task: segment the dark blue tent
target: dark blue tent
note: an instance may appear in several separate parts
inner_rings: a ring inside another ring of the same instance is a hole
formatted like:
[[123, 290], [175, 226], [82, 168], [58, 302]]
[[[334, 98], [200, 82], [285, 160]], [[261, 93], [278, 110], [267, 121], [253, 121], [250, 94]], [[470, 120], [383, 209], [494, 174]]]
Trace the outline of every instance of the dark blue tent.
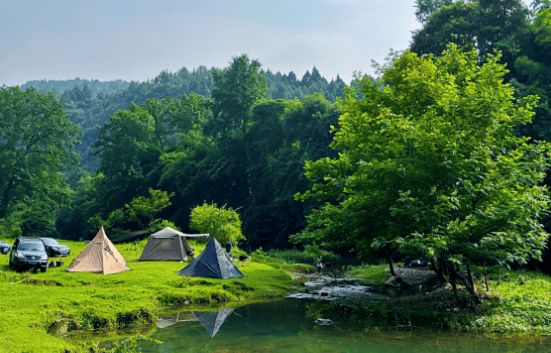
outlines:
[[211, 237], [204, 251], [195, 259], [183, 269], [179, 271], [179, 275], [184, 276], [188, 276], [214, 278], [242, 278], [244, 276], [234, 264], [229, 256], [223, 249], [218, 241], [213, 237]]

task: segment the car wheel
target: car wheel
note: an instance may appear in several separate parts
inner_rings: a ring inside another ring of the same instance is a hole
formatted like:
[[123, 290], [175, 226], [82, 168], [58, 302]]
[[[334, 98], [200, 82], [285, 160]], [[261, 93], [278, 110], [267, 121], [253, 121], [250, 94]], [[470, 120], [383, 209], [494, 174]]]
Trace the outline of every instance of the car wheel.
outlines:
[[48, 267], [41, 267], [40, 270], [42, 273], [46, 272], [47, 268]]

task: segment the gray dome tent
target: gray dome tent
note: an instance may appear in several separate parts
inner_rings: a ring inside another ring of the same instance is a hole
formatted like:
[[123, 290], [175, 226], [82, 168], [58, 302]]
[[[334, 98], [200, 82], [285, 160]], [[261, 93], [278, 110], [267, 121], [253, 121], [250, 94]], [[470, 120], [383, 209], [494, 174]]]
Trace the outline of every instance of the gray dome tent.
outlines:
[[173, 229], [168, 226], [160, 231], [151, 234], [139, 260], [142, 261], [185, 261], [188, 256], [192, 256], [192, 250], [186, 239], [188, 237], [197, 237], [208, 236], [208, 234], [186, 234]]
[[188, 276], [214, 278], [243, 278], [244, 276], [234, 264], [229, 256], [223, 249], [218, 241], [213, 237], [211, 237], [204, 251], [183, 269], [179, 271], [179, 275], [184, 276]]

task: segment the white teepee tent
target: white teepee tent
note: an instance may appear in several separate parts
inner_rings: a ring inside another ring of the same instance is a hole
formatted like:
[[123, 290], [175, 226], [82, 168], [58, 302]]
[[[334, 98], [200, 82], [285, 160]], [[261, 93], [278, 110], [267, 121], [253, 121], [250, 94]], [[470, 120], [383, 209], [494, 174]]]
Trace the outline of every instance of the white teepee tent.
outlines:
[[102, 226], [97, 234], [84, 250], [76, 257], [67, 269], [70, 272], [96, 272], [106, 274], [111, 274], [129, 270], [125, 260], [106, 235]]

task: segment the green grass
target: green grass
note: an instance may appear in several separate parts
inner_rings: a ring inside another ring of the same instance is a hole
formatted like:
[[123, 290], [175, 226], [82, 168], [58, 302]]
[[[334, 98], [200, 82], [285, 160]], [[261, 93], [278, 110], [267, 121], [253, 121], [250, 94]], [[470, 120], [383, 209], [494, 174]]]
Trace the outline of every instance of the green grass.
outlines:
[[[145, 241], [135, 244], [124, 244], [116, 246], [126, 259], [131, 271], [106, 276], [92, 273], [69, 273], [64, 270], [86, 245], [80, 242], [62, 242], [71, 248], [71, 253], [61, 268], [51, 268], [45, 273], [15, 273], [7, 268], [8, 256], [0, 256], [0, 261], [5, 261], [5, 265], [0, 268], [0, 306], [3, 310], [0, 319], [1, 352], [61, 352], [65, 349], [75, 352], [83, 351], [95, 340], [101, 340], [103, 336], [117, 336], [129, 330], [145, 330], [154, 324], [158, 311], [163, 308], [176, 305], [211, 304], [227, 302], [242, 302], [285, 295], [292, 285], [292, 280], [286, 272], [264, 264], [254, 262], [238, 263], [238, 267], [246, 275], [245, 279], [219, 280], [183, 277], [176, 274], [186, 264], [177, 262], [137, 262]], [[74, 339], [75, 333], [95, 333]], [[202, 245], [197, 245], [196, 253], [200, 252]]]
[[[551, 335], [551, 277], [542, 274], [524, 271], [508, 272], [504, 270], [493, 270], [490, 276], [489, 287], [489, 299], [483, 303], [487, 313], [477, 318], [471, 324], [471, 330], [495, 333], [522, 333]], [[482, 291], [483, 286], [479, 283], [479, 290]]]
[[300, 273], [309, 273], [314, 271], [314, 266], [308, 263], [312, 260], [302, 252], [297, 250], [272, 250], [267, 253], [257, 250], [251, 254], [251, 259], [258, 262], [269, 265], [269, 266], [289, 272]]
[[383, 285], [384, 283], [390, 276], [388, 265], [363, 265], [361, 266], [355, 267], [347, 272], [347, 276], [357, 278], [362, 278], [367, 285]]

